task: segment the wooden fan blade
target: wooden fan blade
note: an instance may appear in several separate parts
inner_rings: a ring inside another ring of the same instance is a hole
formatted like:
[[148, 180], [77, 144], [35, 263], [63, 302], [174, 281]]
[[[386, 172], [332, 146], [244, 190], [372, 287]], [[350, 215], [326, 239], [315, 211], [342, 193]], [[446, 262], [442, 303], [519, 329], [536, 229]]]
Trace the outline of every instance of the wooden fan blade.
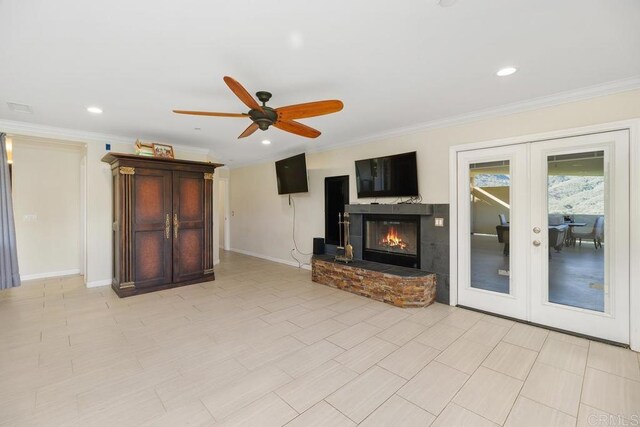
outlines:
[[316, 138], [322, 133], [315, 129], [295, 121], [291, 120], [284, 121], [280, 120], [272, 125], [282, 130], [302, 136], [310, 138]]
[[237, 138], [239, 139], [247, 137], [254, 133], [259, 127], [258, 126], [256, 123], [253, 123], [245, 129], [245, 131]]
[[262, 107], [258, 103], [248, 91], [238, 82], [234, 79], [226, 75], [223, 79], [228, 86], [241, 101], [247, 106], [251, 109], [255, 109], [261, 111], [263, 111]]
[[288, 120], [306, 118], [319, 116], [334, 113], [343, 109], [343, 103], [338, 100], [326, 100], [324, 101], [320, 101], [293, 105], [277, 108], [278, 118], [280, 120]]
[[229, 117], [248, 117], [248, 114], [244, 113], [231, 113], [209, 112], [198, 111], [178, 110], [173, 110], [174, 113], [190, 115], [206, 116]]

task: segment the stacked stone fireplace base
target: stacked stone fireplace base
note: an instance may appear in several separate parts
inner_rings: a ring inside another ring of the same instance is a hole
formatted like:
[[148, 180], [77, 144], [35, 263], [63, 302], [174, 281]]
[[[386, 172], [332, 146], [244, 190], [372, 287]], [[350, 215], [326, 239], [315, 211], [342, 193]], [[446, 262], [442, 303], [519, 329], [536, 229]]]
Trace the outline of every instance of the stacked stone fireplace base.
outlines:
[[436, 296], [436, 275], [425, 271], [358, 260], [347, 264], [334, 261], [332, 256], [322, 255], [315, 255], [312, 260], [312, 281], [319, 283], [400, 307], [424, 307], [433, 303]]

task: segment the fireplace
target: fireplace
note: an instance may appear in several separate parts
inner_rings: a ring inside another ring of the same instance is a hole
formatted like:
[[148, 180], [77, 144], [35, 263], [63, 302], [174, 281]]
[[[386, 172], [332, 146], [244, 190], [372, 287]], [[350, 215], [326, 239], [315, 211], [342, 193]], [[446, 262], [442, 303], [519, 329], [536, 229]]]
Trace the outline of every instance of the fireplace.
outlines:
[[420, 269], [420, 217], [416, 215], [376, 215], [364, 215], [363, 220], [363, 259], [383, 263]]

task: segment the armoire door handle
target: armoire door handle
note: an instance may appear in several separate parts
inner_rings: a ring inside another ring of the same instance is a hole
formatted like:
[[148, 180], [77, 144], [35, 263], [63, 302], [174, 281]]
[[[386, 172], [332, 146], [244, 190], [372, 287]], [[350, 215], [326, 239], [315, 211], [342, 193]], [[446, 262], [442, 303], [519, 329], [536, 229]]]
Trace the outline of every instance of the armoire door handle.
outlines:
[[165, 227], [165, 233], [166, 239], [169, 239], [170, 237], [171, 223], [170, 218], [170, 214], [166, 214]]
[[174, 230], [174, 238], [176, 238], [176, 240], [178, 236], [179, 224], [177, 214], [174, 214], [174, 224], [173, 222]]

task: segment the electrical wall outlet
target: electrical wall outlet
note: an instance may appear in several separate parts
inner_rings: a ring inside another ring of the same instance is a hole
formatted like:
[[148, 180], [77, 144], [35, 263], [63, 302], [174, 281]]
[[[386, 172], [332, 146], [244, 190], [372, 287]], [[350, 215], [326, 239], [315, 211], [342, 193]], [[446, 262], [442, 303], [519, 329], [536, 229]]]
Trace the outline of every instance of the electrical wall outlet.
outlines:
[[435, 219], [434, 217], [434, 223], [436, 227], [444, 227], [444, 218], [440, 218], [436, 217]]

